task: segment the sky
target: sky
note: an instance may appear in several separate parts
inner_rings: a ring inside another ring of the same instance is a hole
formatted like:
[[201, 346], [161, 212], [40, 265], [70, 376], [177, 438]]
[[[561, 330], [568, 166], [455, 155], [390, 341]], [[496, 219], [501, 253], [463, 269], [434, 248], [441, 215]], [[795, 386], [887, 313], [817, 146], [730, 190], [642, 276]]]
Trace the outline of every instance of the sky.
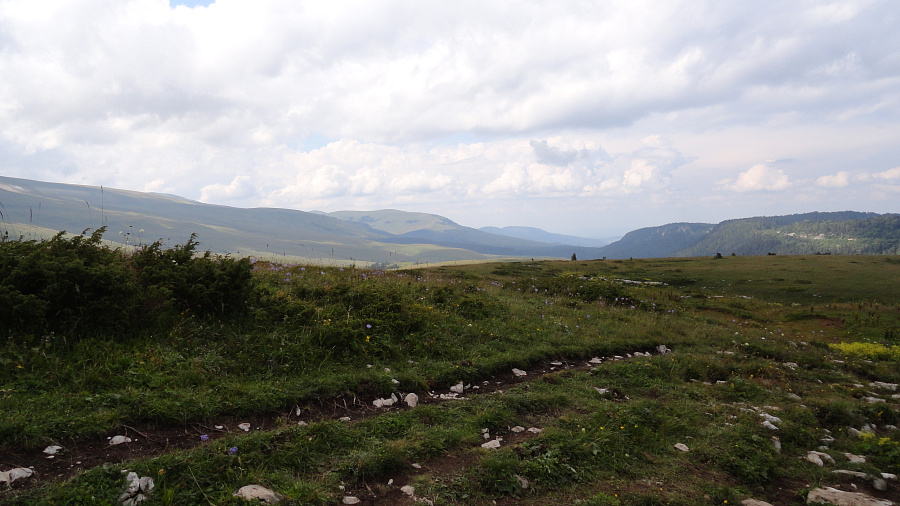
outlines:
[[820, 211], [900, 212], [900, 4], [894, 0], [811, 1], [659, 0], [381, 1], [226, 0], [170, 3], [166, 0], [0, 0], [0, 176], [173, 194], [212, 204], [325, 211], [394, 209], [439, 214], [467, 226], [530, 226], [583, 237], [613, 237], [641, 227]]

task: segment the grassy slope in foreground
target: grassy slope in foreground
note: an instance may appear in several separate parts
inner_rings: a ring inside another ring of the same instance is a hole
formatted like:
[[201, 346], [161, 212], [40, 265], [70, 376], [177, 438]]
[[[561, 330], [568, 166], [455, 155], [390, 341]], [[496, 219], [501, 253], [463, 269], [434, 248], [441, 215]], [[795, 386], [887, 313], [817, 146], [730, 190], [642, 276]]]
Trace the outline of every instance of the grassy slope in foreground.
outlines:
[[[243, 504], [230, 495], [244, 484], [261, 483], [286, 496], [288, 504], [332, 504], [348, 493], [370, 500], [397, 492], [386, 485], [388, 476], [416, 485], [416, 495], [441, 504], [486, 504], [509, 496], [531, 504], [721, 504], [752, 496], [782, 504], [799, 503], [810, 486], [848, 484], [848, 479], [830, 473], [836, 467], [871, 473], [900, 473], [900, 433], [884, 426], [900, 424], [897, 400], [869, 382], [900, 383], [900, 292], [900, 261], [895, 257], [775, 256], [616, 261], [511, 263], [388, 272], [256, 264], [260, 293], [249, 313], [239, 320], [202, 320], [183, 315], [166, 332], [74, 337], [57, 334], [27, 345], [14, 337], [5, 343], [0, 403], [0, 448], [68, 444], [69, 438], [105, 439], [118, 425], [177, 425], [196, 432], [196, 447], [86, 471], [69, 482], [19, 493], [3, 492], [0, 501], [25, 504], [113, 501], [124, 488], [122, 466], [157, 480], [152, 499], [165, 504]], [[443, 391], [460, 381], [476, 386], [515, 369], [530, 370], [532, 380], [490, 396], [469, 389], [470, 400], [396, 409], [350, 423], [327, 419], [298, 427], [294, 408], [319, 399], [357, 396], [365, 404], [392, 393]], [[197, 422], [272, 412], [283, 414], [283, 425], [274, 430], [245, 434], [235, 430], [201, 445]], [[550, 360], [583, 365], [588, 358], [652, 350], [663, 343], [674, 353], [606, 362], [595, 366], [536, 374]], [[821, 468], [801, 459], [830, 433], [835, 467]], [[482, 450], [482, 428], [505, 439], [499, 450]], [[760, 410], [779, 418], [778, 432], [762, 427]], [[517, 425], [544, 429], [538, 434], [520, 438], [508, 429]], [[849, 436], [848, 427], [879, 426], [873, 436]], [[844, 452], [867, 455], [866, 464], [848, 464]], [[897, 483], [890, 483], [887, 496], [897, 498]], [[675, 451], [674, 443], [687, 443], [690, 452]], [[636, 283], [661, 280], [669, 286]]]

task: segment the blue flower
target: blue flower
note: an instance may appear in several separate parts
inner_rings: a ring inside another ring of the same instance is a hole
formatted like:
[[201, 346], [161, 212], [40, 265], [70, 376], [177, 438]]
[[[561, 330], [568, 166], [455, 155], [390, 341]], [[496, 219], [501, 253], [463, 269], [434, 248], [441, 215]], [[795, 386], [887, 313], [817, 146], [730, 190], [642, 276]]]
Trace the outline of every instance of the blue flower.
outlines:
[[209, 439], [208, 435], [204, 434], [203, 433], [200, 437], [200, 440], [205, 442], [206, 441]]
[[238, 450], [238, 448], [236, 447], [232, 447], [227, 450], [229, 455], [233, 455], [237, 454]]

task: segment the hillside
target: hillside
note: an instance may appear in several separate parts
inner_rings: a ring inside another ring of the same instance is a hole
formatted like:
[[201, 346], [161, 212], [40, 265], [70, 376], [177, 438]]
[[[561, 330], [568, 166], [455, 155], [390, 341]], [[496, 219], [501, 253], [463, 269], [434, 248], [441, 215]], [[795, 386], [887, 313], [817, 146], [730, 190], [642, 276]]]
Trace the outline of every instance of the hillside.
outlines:
[[900, 254], [900, 215], [845, 211], [829, 213], [820, 212], [771, 217], [758, 217], [723, 221], [719, 224], [679, 223], [641, 229], [626, 234], [621, 240], [601, 248], [602, 255], [611, 258], [644, 258], [710, 256], [718, 254], [765, 255], [769, 253], [790, 255], [807, 254]]
[[174, 196], [96, 187], [51, 183], [0, 177], [0, 235], [29, 238], [47, 238], [62, 230], [77, 234], [106, 227], [105, 240], [125, 246], [144, 245], [160, 239], [167, 245], [181, 244], [196, 233], [203, 248], [215, 253], [278, 259], [282, 261], [393, 266], [427, 263], [495, 259], [499, 257], [547, 257], [568, 258], [575, 251], [589, 258], [595, 251], [523, 240], [492, 234], [461, 226], [441, 216], [389, 210], [361, 213], [347, 212], [327, 214], [284, 209], [257, 208], [245, 209], [206, 204]]

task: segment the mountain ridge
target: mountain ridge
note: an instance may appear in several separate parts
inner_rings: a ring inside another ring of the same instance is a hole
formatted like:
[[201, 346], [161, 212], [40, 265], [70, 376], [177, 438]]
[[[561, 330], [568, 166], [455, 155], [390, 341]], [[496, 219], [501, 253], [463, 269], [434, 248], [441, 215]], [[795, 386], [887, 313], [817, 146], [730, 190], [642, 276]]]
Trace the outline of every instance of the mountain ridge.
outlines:
[[63, 230], [75, 233], [107, 227], [104, 239], [118, 245], [133, 247], [159, 240], [167, 246], [197, 234], [202, 247], [214, 253], [277, 259], [281, 261], [335, 264], [356, 264], [386, 267], [457, 261], [487, 261], [508, 258], [563, 258], [594, 259], [682, 257], [687, 256], [790, 254], [900, 254], [900, 215], [852, 211], [807, 213], [726, 220], [717, 224], [680, 222], [634, 230], [612, 243], [596, 246], [598, 240], [550, 233], [534, 227], [466, 227], [438, 214], [392, 210], [327, 212], [272, 208], [238, 208], [197, 202], [179, 196], [102, 187], [43, 182], [0, 176], [0, 237], [39, 239]]

